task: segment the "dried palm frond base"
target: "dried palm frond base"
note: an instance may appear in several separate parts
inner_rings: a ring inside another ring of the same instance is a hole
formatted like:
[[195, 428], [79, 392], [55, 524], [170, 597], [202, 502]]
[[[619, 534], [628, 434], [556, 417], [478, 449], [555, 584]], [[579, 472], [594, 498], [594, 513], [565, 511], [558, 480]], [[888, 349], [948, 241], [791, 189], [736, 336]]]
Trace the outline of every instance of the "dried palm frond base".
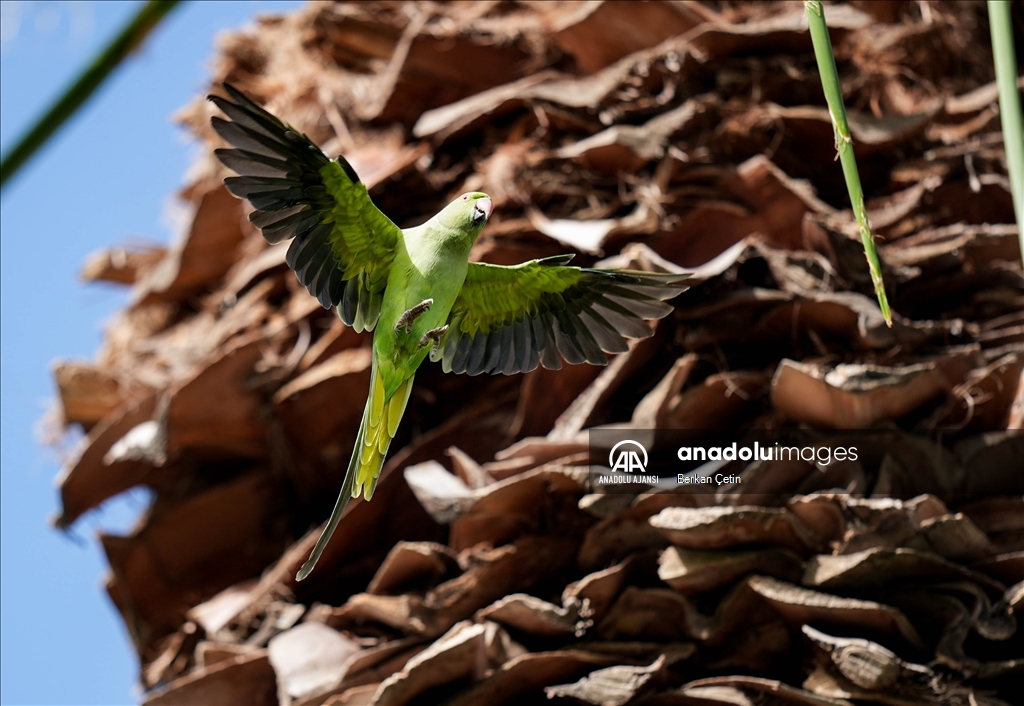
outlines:
[[[294, 583], [341, 483], [369, 383], [369, 338], [347, 329], [303, 290], [285, 264], [285, 246], [268, 246], [222, 185], [209, 104], [198, 97], [180, 116], [208, 148], [181, 194], [194, 215], [183, 237], [165, 250], [112, 249], [89, 260], [84, 276], [132, 285], [132, 304], [114, 318], [95, 362], [60, 363], [55, 372], [66, 424], [81, 424], [88, 438], [61, 475], [62, 528], [129, 487], [151, 487], [154, 502], [129, 535], [101, 537], [112, 570], [106, 585], [139, 651], [145, 704], [484, 704], [548, 702], [595, 704], [1001, 704], [1019, 698], [1024, 661], [1024, 506], [1021, 469], [1024, 410], [1024, 284], [997, 110], [983, 3], [860, 2], [826, 8], [896, 324], [884, 326], [852, 221], [800, 3], [424, 2], [318, 3], [223, 38], [210, 86], [227, 79], [355, 166], [383, 211], [405, 227], [464, 190], [488, 191], [496, 210], [472, 257], [501, 264], [574, 251], [578, 262], [663, 270], [702, 266], [702, 283], [675, 299], [676, 312], [607, 367], [573, 366], [510, 377], [468, 378], [424, 367], [373, 502], [353, 501], [312, 577]], [[821, 470], [806, 462], [758, 462], [735, 467], [744, 483], [704, 495], [674, 488], [631, 495], [588, 493], [588, 430], [611, 424], [633, 429], [881, 429], [877, 452]], [[919, 432], [946, 429], [941, 447], [925, 444]]]

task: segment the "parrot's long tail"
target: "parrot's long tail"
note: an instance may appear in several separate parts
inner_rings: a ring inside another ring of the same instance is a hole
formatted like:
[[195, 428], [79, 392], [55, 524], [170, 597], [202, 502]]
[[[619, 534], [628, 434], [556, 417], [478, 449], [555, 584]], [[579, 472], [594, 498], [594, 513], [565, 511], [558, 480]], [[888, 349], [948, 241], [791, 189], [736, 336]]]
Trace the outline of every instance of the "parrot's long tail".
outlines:
[[357, 438], [340, 493], [328, 522], [307, 560], [296, 575], [298, 582], [306, 578], [313, 569], [335, 530], [350, 499], [358, 497], [362, 493], [367, 501], [371, 499], [391, 441], [394, 437], [406, 407], [413, 384], [413, 376], [403, 382], [391, 397], [386, 397], [383, 381], [374, 360], [371, 375], [370, 390]]

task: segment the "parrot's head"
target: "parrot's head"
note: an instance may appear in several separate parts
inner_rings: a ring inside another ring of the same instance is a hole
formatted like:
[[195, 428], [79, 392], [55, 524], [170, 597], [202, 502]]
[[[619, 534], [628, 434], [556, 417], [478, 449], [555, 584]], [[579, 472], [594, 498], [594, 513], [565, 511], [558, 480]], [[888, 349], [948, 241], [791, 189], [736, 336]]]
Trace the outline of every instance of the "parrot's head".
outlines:
[[476, 192], [472, 192], [461, 195], [443, 209], [439, 215], [440, 220], [447, 226], [469, 235], [472, 240], [476, 239], [491, 214], [493, 207], [493, 202], [487, 194]]

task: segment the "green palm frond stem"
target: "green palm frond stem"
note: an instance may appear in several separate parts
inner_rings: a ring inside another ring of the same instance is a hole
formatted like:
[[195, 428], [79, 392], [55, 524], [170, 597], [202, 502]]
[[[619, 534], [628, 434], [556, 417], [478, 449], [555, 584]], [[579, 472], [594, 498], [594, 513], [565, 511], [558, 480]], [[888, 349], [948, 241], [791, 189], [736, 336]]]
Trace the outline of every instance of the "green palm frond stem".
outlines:
[[836, 147], [842, 167], [851, 203], [865, 251], [871, 277], [883, 316], [888, 326], [892, 327], [892, 317], [885, 290], [879, 260], [874, 244], [855, 157], [852, 138], [846, 115], [842, 93], [821, 0], [805, 0], [805, 9], [820, 76], [834, 130]]
[[102, 50], [47, 111], [0, 161], [0, 185], [6, 183], [32, 156], [95, 92], [108, 76], [151, 32], [181, 0], [151, 0], [142, 6], [138, 12], [112, 41]]
[[1024, 124], [1020, 98], [1017, 86], [1017, 70], [1011, 18], [1010, 5], [1006, 0], [989, 0], [988, 5], [995, 71], [999, 98], [1001, 122], [1010, 182], [1023, 261], [1024, 263]]

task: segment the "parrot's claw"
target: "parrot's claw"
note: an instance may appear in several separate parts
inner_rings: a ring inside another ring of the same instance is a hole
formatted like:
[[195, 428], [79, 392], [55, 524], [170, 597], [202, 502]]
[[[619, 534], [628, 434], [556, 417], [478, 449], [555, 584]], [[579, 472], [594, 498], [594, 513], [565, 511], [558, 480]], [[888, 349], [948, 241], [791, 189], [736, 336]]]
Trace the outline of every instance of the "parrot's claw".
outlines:
[[432, 360], [436, 359], [441, 339], [441, 338], [447, 331], [449, 327], [447, 324], [427, 331], [422, 337], [419, 343], [420, 347], [426, 346], [432, 342], [431, 357]]
[[397, 332], [404, 330], [405, 333], [409, 333], [416, 320], [432, 306], [434, 299], [428, 298], [403, 313], [399, 318], [393, 329]]

